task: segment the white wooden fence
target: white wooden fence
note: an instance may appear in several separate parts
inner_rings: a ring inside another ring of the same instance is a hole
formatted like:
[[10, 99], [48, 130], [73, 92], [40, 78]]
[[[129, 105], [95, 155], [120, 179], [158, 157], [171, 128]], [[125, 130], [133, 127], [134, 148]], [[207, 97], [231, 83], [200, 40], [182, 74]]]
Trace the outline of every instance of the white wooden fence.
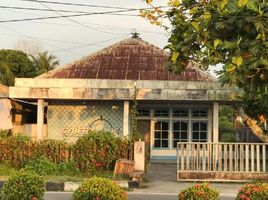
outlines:
[[262, 143], [177, 143], [177, 171], [180, 172], [230, 172], [234, 173], [238, 172], [251, 173], [268, 173], [268, 144]]

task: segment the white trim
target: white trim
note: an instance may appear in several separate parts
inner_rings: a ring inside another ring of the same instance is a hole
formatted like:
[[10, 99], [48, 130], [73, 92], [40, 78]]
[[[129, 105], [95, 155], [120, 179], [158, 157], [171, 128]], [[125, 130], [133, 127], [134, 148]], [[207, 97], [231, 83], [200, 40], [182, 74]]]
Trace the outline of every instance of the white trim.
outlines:
[[38, 99], [37, 114], [37, 140], [42, 140], [43, 133], [44, 117], [44, 100], [40, 99]]
[[214, 143], [218, 143], [219, 137], [219, 104], [218, 102], [214, 102], [213, 105], [213, 141]]
[[128, 137], [129, 133], [129, 101], [124, 101], [124, 105], [123, 120], [123, 135], [124, 137]]

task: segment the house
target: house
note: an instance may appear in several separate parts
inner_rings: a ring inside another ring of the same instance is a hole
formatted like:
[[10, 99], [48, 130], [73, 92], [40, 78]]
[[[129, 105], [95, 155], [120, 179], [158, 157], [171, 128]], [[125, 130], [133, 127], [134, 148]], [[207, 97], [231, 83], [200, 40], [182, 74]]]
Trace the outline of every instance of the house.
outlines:
[[[36, 78], [16, 78], [14, 87], [10, 87], [10, 97], [18, 100], [30, 102], [37, 104], [37, 108], [32, 108], [32, 114], [37, 109], [37, 115], [31, 116], [33, 124], [23, 124], [19, 126], [36, 126], [36, 135], [37, 139], [47, 138], [52, 139], [63, 139], [70, 142], [74, 141], [80, 136], [91, 130], [103, 130], [111, 131], [121, 136], [130, 136], [130, 112], [134, 96], [138, 104], [138, 127], [141, 133], [145, 135], [146, 143], [150, 146], [151, 154], [151, 159], [176, 159], [176, 148], [177, 142], [218, 142], [218, 126], [219, 104], [231, 102], [236, 91], [227, 87], [223, 87], [209, 74], [193, 66], [188, 66], [186, 70], [179, 75], [170, 72], [164, 67], [169, 55], [161, 49], [138, 38], [132, 37], [121, 41], [72, 63], [44, 74]], [[31, 128], [25, 129], [30, 134]]]

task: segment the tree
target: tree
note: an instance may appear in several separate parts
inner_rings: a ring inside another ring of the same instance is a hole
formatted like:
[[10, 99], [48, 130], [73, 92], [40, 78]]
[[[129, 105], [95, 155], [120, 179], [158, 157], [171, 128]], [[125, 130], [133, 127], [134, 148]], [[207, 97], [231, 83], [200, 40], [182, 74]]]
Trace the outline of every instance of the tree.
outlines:
[[[169, 69], [179, 73], [185, 69], [189, 62], [194, 62], [204, 69], [208, 69], [211, 65], [221, 64], [223, 68], [219, 73], [220, 80], [224, 85], [226, 83], [239, 88], [244, 92], [240, 97], [243, 104], [243, 109], [246, 114], [241, 113], [244, 121], [262, 141], [268, 142], [268, 138], [259, 127], [253, 119], [257, 119], [261, 123], [267, 120], [268, 112], [268, 21], [268, 4], [266, 0], [169, 0], [170, 10], [163, 15], [160, 9], [155, 7], [154, 11], [142, 11], [141, 15], [148, 19], [154, 24], [159, 24], [159, 17], [167, 17], [171, 23], [171, 34], [167, 48], [170, 52], [169, 65]], [[146, 0], [147, 3], [151, 4], [152, 0]]]
[[37, 75], [39, 75], [54, 69], [59, 65], [59, 60], [53, 55], [48, 55], [50, 54], [46, 51], [47, 52], [39, 53], [37, 57], [33, 57], [32, 55], [32, 59], [35, 64], [37, 71]]
[[24, 52], [16, 50], [8, 50], [2, 49], [4, 50], [0, 50], [0, 82], [9, 86], [14, 84], [14, 78], [17, 77], [33, 77], [36, 75], [36, 71], [34, 66], [33, 63]]

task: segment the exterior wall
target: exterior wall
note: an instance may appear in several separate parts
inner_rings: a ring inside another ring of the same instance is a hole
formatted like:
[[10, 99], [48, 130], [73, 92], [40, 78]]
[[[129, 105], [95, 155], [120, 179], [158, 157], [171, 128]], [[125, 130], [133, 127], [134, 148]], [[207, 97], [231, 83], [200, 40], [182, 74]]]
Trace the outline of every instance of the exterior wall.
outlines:
[[47, 124], [48, 122], [48, 139], [63, 139], [71, 142], [75, 141], [78, 137], [87, 133], [90, 129], [95, 130], [102, 130], [111, 131], [118, 135], [122, 135], [123, 129], [123, 102], [115, 101], [108, 101], [89, 102], [75, 101], [77, 102], [69, 101], [64, 102], [56, 101], [52, 101], [54, 102], [49, 102], [48, 109]]

